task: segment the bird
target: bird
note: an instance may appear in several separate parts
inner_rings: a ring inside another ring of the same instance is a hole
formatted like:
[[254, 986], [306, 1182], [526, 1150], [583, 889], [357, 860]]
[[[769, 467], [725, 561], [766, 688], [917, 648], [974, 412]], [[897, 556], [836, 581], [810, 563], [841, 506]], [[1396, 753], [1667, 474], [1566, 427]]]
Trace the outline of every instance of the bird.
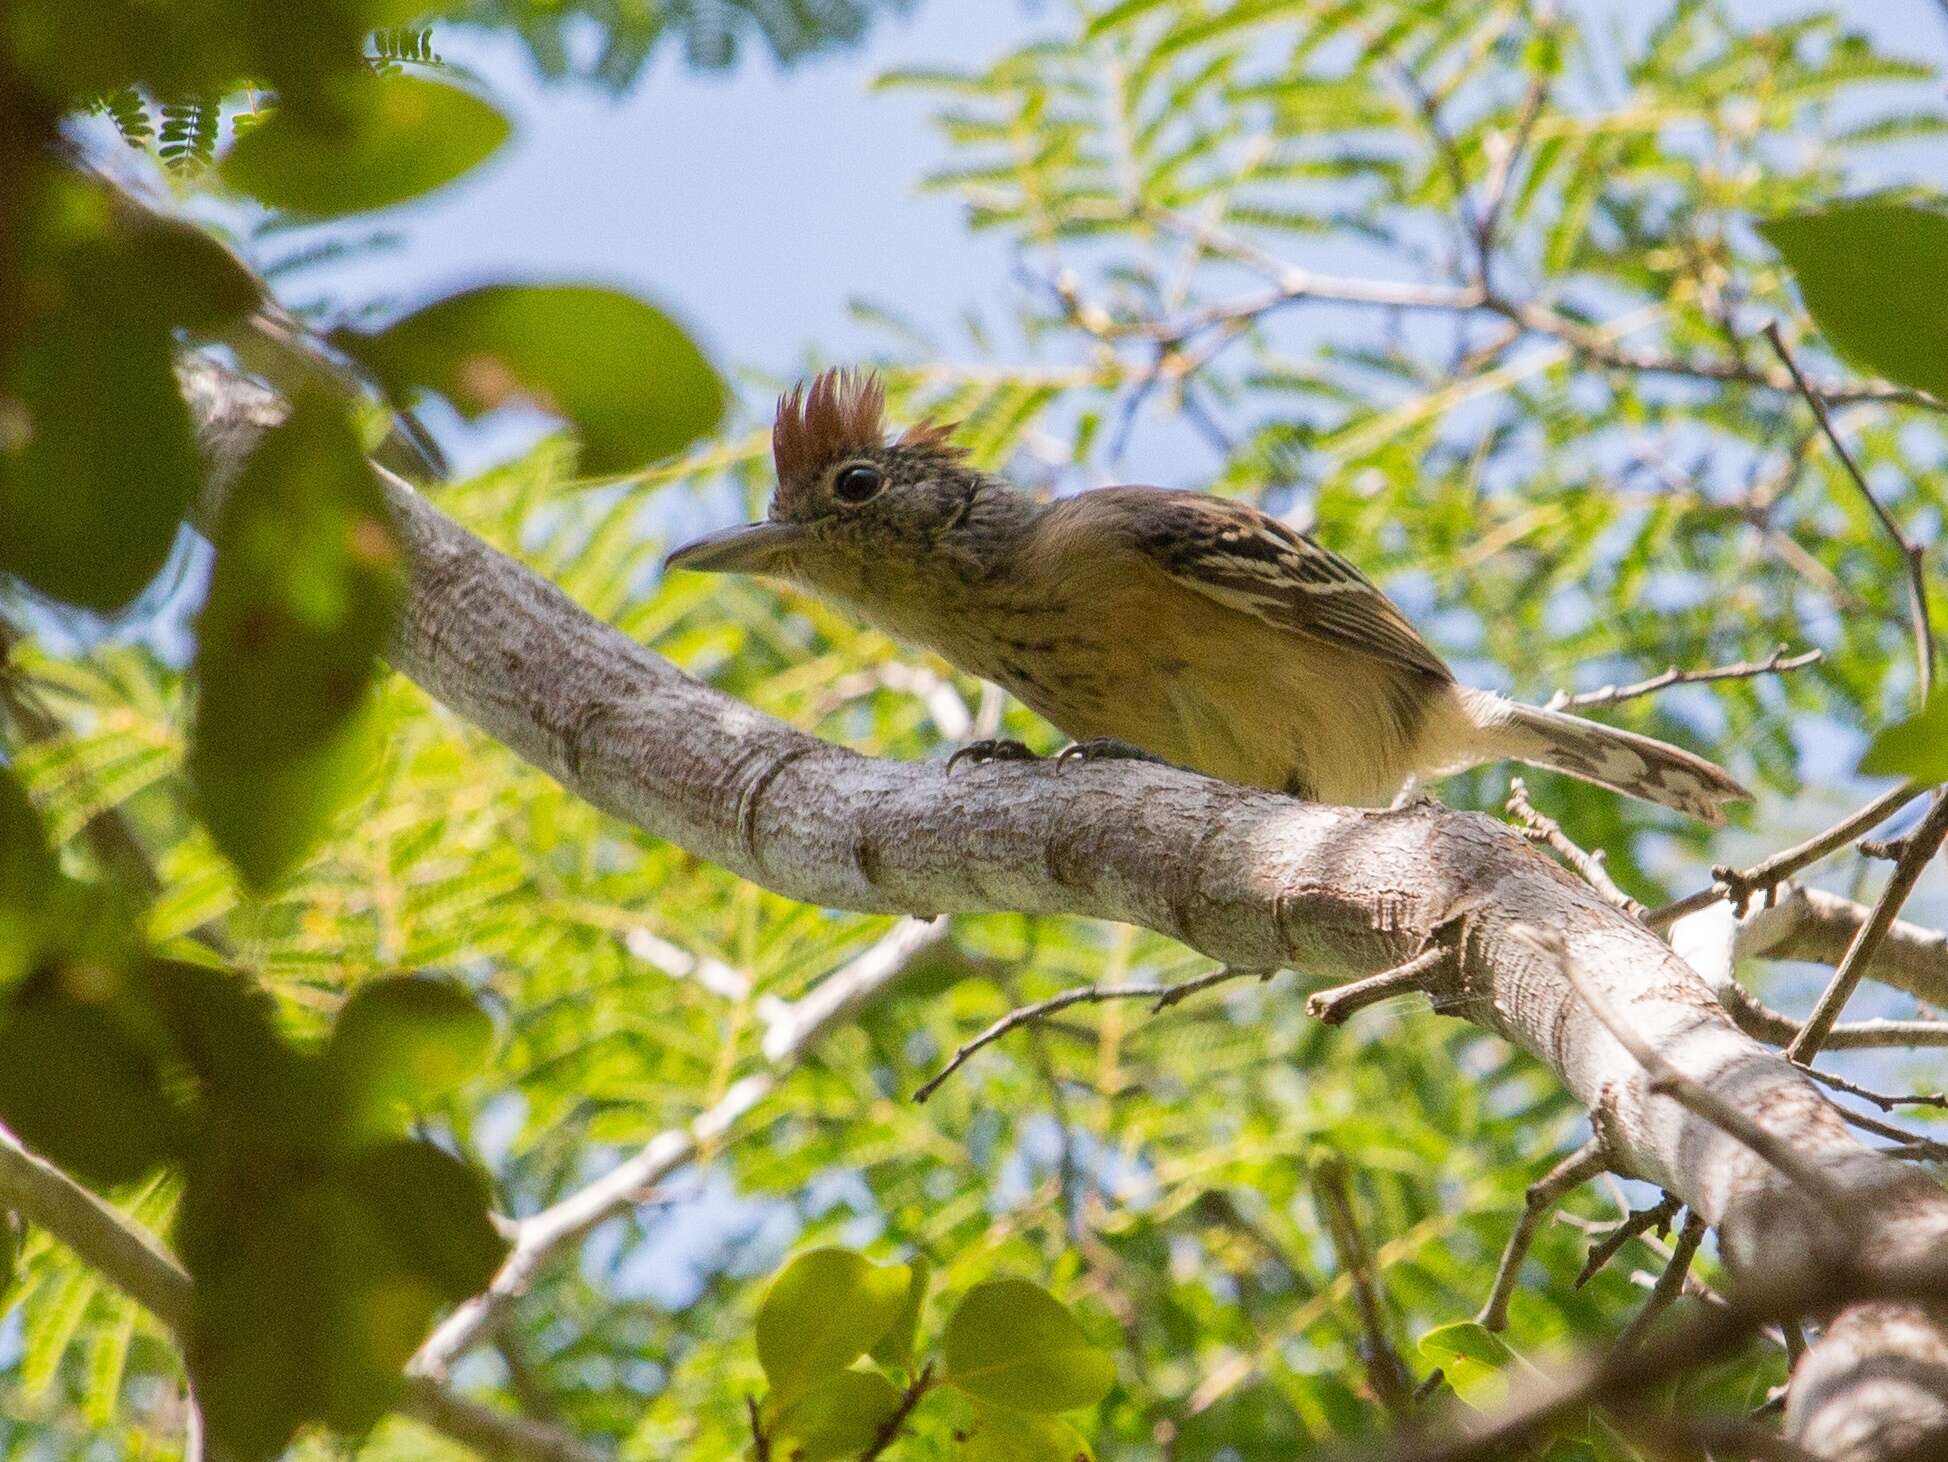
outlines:
[[[1250, 504], [1194, 490], [1105, 486], [1046, 501], [971, 462], [949, 426], [926, 419], [889, 438], [883, 381], [873, 372], [827, 370], [779, 398], [771, 439], [777, 483], [765, 520], [708, 534], [670, 553], [667, 568], [769, 577], [838, 604], [894, 636], [1006, 690], [1073, 740], [1071, 754], [1152, 758], [1230, 783], [1346, 806], [1388, 806], [1444, 776], [1503, 759], [1546, 768], [1719, 825], [1725, 804], [1751, 796], [1728, 772], [1676, 745], [1463, 685], [1403, 614], [1354, 563]], [[983, 742], [962, 750], [981, 760], [1028, 753], [1016, 742]]]

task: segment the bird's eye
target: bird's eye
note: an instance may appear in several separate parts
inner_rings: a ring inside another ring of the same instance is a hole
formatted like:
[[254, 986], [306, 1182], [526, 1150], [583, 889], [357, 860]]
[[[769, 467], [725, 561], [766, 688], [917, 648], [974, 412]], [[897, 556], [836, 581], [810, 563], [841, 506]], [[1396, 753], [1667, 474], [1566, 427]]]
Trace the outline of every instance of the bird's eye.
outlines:
[[840, 501], [860, 505], [875, 496], [883, 487], [883, 475], [877, 467], [867, 464], [853, 464], [842, 469], [834, 479], [832, 492]]

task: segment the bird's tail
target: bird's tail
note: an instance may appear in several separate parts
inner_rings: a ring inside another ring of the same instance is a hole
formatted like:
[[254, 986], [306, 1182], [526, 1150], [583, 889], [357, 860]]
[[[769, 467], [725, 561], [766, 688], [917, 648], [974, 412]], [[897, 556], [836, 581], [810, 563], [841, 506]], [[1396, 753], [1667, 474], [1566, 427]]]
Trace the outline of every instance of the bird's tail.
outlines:
[[1480, 750], [1488, 757], [1511, 759], [1556, 771], [1689, 814], [1715, 826], [1724, 822], [1721, 804], [1750, 799], [1751, 793], [1722, 768], [1674, 745], [1561, 712], [1515, 703], [1483, 691], [1464, 692], [1467, 711], [1481, 733]]

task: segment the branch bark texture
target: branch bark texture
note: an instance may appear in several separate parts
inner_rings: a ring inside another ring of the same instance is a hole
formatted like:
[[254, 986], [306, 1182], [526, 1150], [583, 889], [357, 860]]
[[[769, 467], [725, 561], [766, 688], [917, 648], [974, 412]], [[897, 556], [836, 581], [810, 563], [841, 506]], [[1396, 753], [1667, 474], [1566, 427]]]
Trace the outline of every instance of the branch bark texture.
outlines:
[[[926, 915], [987, 909], [1077, 915], [1146, 925], [1225, 964], [1345, 980], [1398, 966], [1436, 943], [1455, 954], [1430, 966], [1440, 1008], [1504, 1036], [1545, 1063], [1585, 1106], [1612, 1168], [1670, 1190], [1719, 1231], [1721, 1253], [1736, 1277], [1750, 1286], [1849, 1264], [1921, 1265], [1948, 1240], [1948, 1192], [1925, 1176], [1869, 1150], [1810, 1080], [1736, 1027], [1703, 979], [1658, 937], [1495, 820], [1423, 803], [1390, 812], [1308, 804], [1141, 763], [995, 764], [960, 768], [869, 759], [803, 734], [706, 686], [582, 610], [551, 583], [470, 535], [402, 481], [388, 476], [388, 492], [410, 548], [413, 587], [390, 659], [434, 697], [599, 808], [781, 894], [829, 907]], [[1856, 1411], [1897, 1405], [1903, 1435], [1948, 1439], [1948, 1316], [1919, 1304], [1881, 1302], [1844, 1307], [1802, 1368], [1790, 1411], [1793, 1430], [1824, 1456], [1865, 1462], [1891, 1456]], [[1664, 1093], [1527, 932], [1554, 930], [1563, 960], [1670, 1067], [1752, 1118], [1848, 1195], [1854, 1221], [1845, 1231], [1752, 1149]], [[1922, 1377], [1899, 1396], [1852, 1381], [1893, 1369]]]

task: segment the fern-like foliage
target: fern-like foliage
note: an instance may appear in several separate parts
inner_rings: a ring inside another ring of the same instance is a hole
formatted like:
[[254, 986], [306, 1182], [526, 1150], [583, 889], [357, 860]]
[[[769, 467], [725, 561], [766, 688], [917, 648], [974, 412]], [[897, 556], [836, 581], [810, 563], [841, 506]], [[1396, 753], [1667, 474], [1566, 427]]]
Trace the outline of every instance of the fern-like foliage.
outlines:
[[196, 96], [164, 100], [160, 106], [162, 122], [157, 145], [158, 154], [173, 175], [192, 176], [207, 168], [213, 162], [220, 129], [221, 97], [213, 93], [204, 93]]
[[108, 116], [112, 120], [125, 143], [134, 148], [145, 149], [154, 138], [155, 128], [146, 99], [137, 88], [127, 87], [96, 99], [88, 110]]

